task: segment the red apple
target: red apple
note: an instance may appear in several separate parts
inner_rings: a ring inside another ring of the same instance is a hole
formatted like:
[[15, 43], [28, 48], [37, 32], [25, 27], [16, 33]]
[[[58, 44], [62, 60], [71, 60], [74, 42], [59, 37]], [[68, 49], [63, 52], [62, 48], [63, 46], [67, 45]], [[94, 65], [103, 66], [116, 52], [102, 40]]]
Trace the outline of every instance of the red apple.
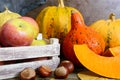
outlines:
[[1, 29], [0, 37], [0, 41], [3, 46], [26, 46], [30, 45], [34, 38], [34, 36], [33, 25], [32, 25], [27, 21], [23, 19], [19, 18], [15, 18], [17, 19], [12, 19], [6, 22]]
[[25, 20], [31, 24], [32, 25], [33, 25], [34, 34], [34, 38], [36, 38], [39, 32], [39, 27], [37, 23], [33, 18], [25, 16], [24, 16], [20, 17], [20, 18]]

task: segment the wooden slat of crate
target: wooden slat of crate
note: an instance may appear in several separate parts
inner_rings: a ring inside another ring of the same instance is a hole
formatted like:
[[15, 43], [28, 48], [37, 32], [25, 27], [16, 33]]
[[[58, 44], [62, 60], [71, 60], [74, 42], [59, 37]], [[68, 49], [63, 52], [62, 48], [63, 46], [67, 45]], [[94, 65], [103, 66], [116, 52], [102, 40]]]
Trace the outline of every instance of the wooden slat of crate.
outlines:
[[[28, 46], [16, 47], [0, 48], [0, 61], [2, 61], [15, 60], [22, 59], [31, 58], [44, 57], [51, 56], [55, 56], [60, 54], [60, 45], [57, 40], [57, 43], [56, 40], [58, 39], [52, 38], [51, 37], [51, 41], [50, 44], [43, 46]], [[53, 41], [54, 40], [56, 41]]]

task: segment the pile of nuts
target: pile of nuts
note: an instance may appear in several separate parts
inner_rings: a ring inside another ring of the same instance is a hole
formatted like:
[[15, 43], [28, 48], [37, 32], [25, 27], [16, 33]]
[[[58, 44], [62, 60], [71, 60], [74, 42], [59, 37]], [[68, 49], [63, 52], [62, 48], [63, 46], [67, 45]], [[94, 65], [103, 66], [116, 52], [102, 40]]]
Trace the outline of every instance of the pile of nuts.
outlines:
[[[26, 68], [22, 71], [20, 73], [20, 80], [35, 80], [37, 74], [41, 77], [43, 78], [48, 77], [52, 74], [52, 71], [50, 67], [44, 65], [40, 66], [37, 70], [35, 70], [31, 68]], [[68, 77], [68, 75], [74, 71], [74, 66], [72, 62], [67, 60], [65, 60], [61, 62], [55, 70], [54, 73], [55, 78], [59, 79], [63, 79]]]

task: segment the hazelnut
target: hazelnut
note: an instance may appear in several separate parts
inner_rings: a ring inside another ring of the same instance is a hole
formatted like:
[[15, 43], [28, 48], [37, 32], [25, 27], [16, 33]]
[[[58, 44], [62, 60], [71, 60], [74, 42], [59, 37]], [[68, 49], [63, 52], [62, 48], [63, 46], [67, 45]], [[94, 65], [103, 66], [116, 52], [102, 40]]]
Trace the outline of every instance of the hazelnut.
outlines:
[[67, 68], [70, 74], [71, 73], [74, 71], [74, 65], [71, 61], [67, 60], [62, 61], [59, 65], [59, 66], [63, 66]]
[[35, 80], [36, 76], [36, 73], [34, 69], [32, 68], [25, 68], [24, 70], [20, 72], [20, 80]]
[[67, 78], [69, 73], [67, 68], [63, 67], [65, 66], [61, 66], [57, 68], [56, 68], [54, 72], [54, 74], [55, 78], [62, 79]]
[[49, 77], [51, 75], [52, 71], [50, 67], [46, 66], [41, 66], [37, 69], [39, 70], [37, 71], [40, 77]]

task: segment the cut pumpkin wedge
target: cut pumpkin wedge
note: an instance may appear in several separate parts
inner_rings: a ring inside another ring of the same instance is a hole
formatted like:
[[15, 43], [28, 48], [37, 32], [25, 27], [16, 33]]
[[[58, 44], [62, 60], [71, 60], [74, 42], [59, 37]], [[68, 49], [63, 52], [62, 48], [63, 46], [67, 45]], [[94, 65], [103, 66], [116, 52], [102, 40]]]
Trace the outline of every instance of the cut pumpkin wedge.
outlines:
[[74, 45], [74, 51], [77, 58], [83, 66], [85, 66], [88, 70], [93, 71], [93, 72], [105, 77], [114, 78], [120, 78], [120, 55], [119, 55], [112, 57], [107, 57], [98, 55], [95, 53], [90, 49], [88, 47], [86, 44], [81, 44], [83, 45]]
[[105, 56], [109, 56], [107, 57], [114, 56], [118, 56], [116, 55], [120, 54], [120, 46], [115, 46], [117, 47], [109, 48], [101, 55]]

